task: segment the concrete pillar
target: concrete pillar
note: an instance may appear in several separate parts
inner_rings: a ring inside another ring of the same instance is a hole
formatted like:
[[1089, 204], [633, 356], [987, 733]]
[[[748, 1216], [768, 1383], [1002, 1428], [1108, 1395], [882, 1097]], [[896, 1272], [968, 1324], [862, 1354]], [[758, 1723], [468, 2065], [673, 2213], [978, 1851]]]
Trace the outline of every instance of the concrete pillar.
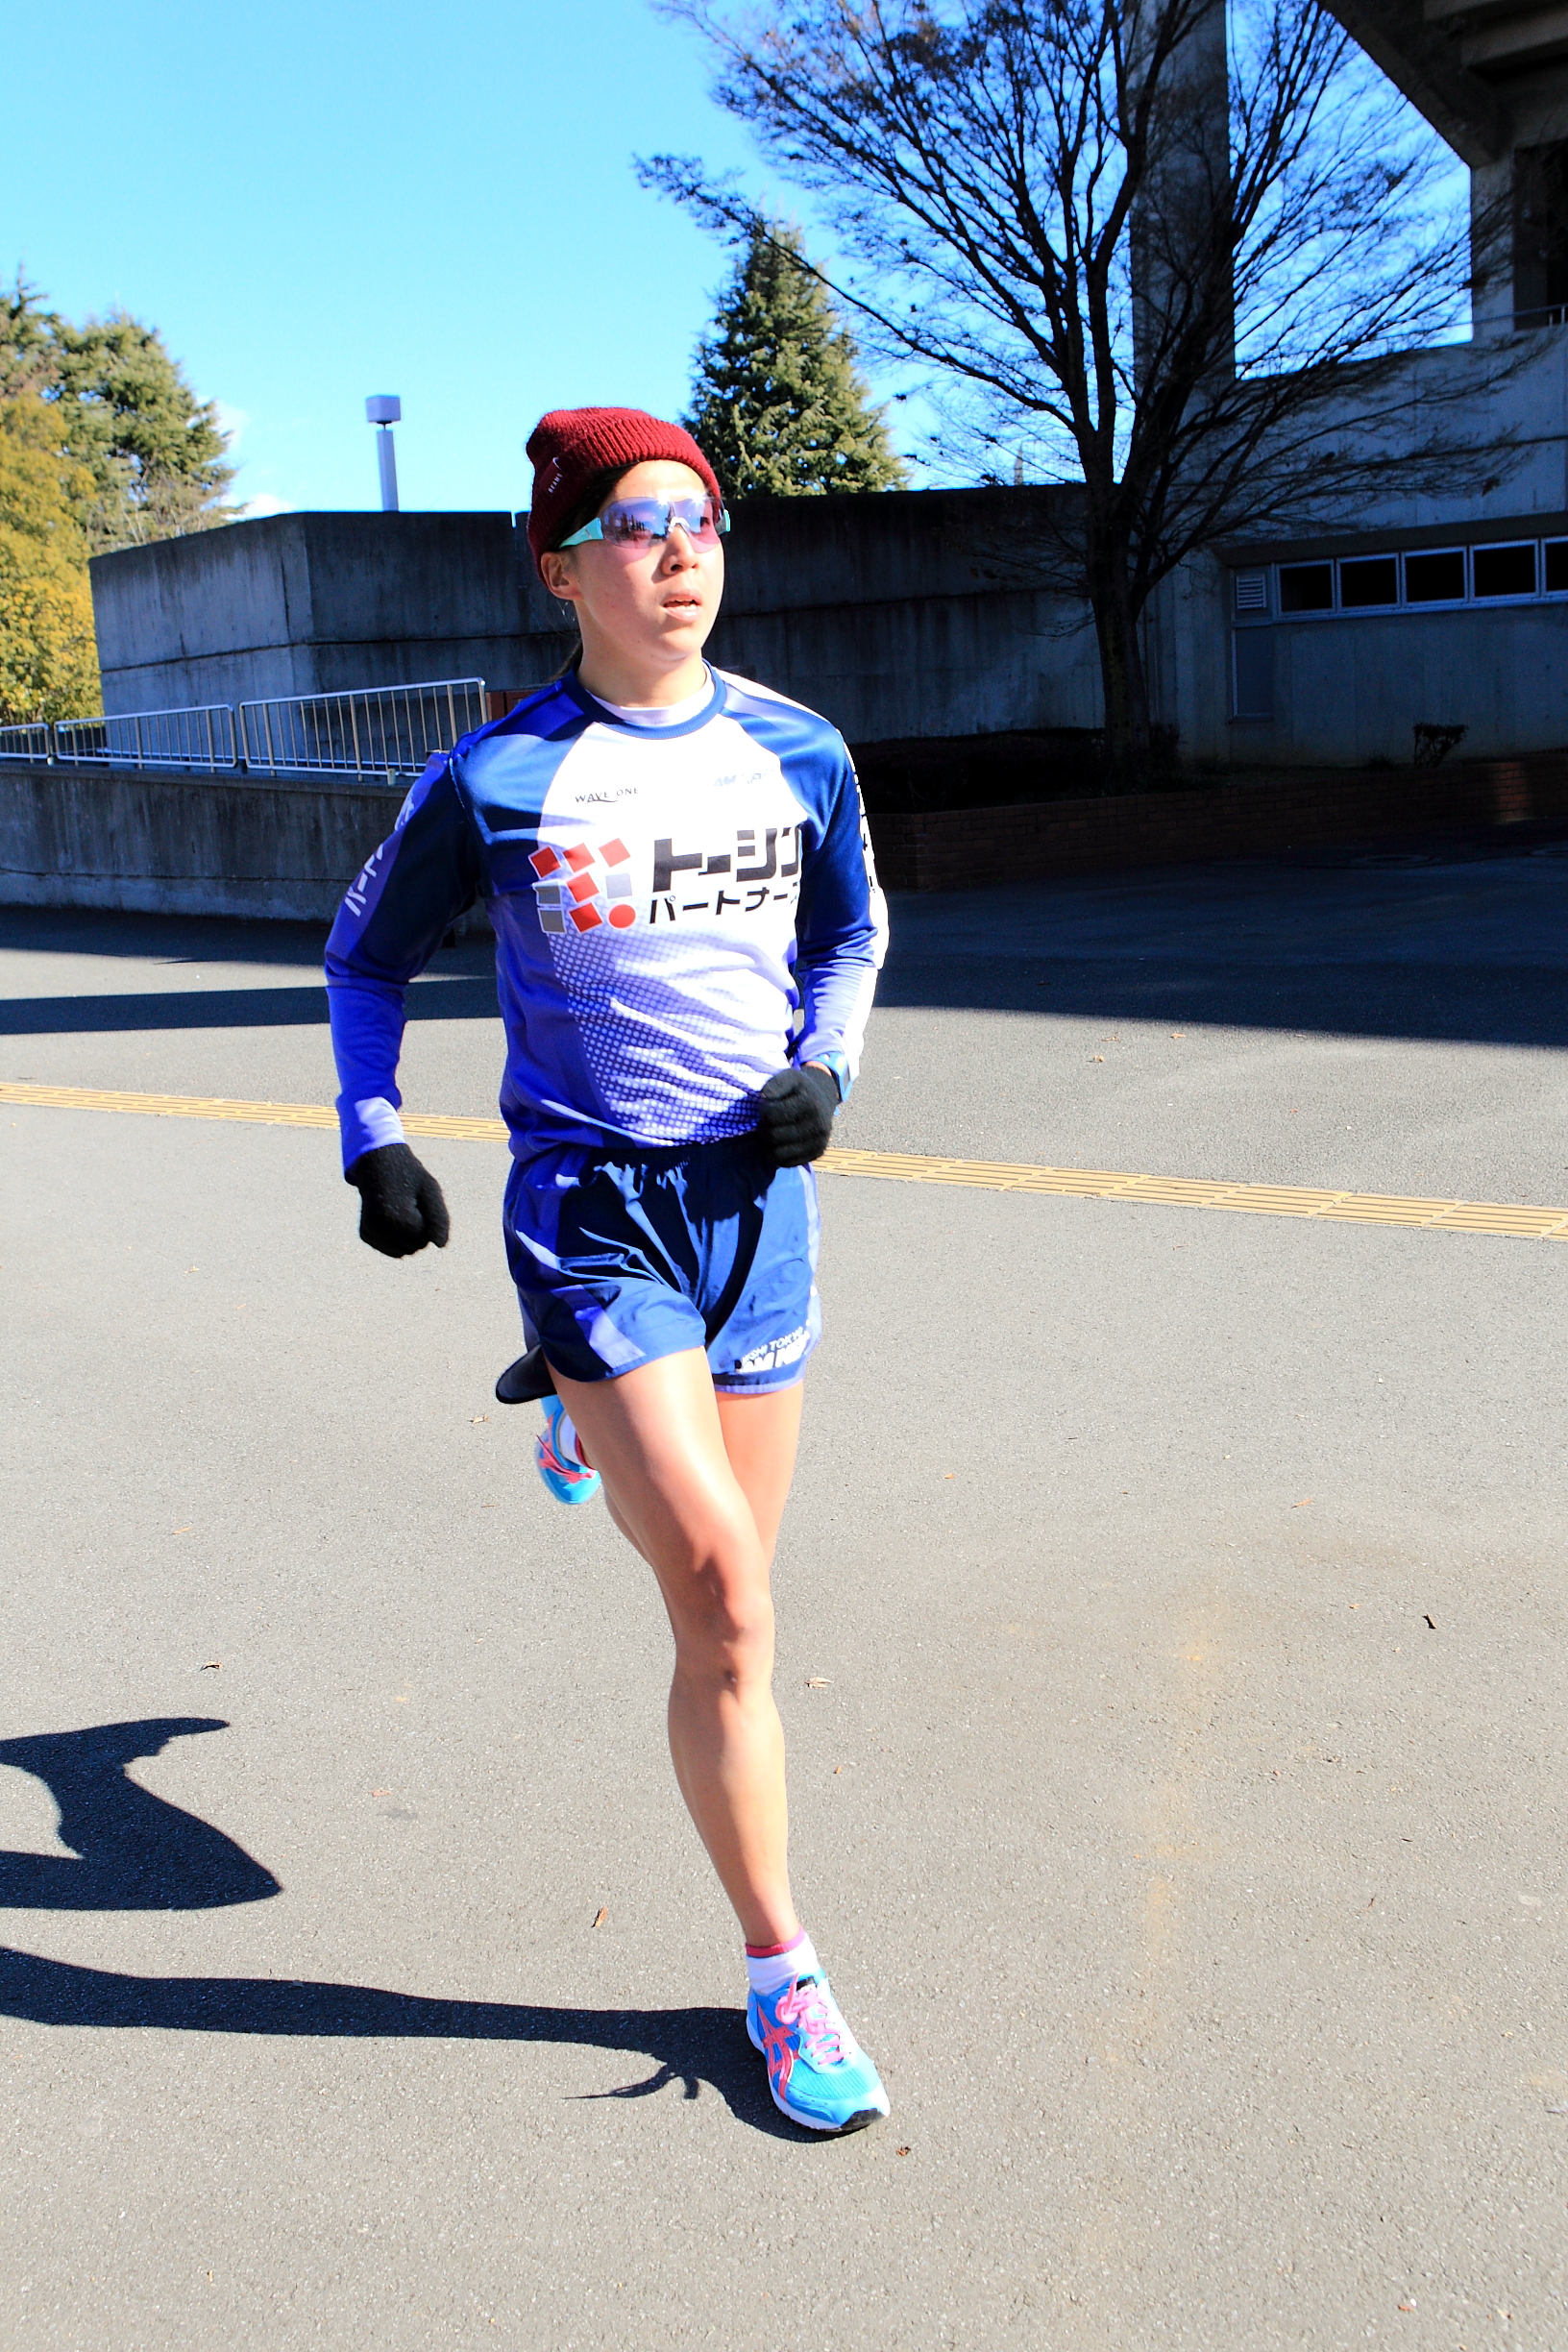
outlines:
[[1472, 331], [1478, 340], [1510, 335], [1513, 329], [1513, 205], [1514, 157], [1509, 151], [1499, 160], [1472, 167], [1470, 194], [1472, 284], [1471, 289]]
[[[1160, 0], [1142, 10], [1134, 33], [1135, 71], [1139, 39], [1146, 53], [1172, 16], [1179, 13], [1189, 27], [1159, 70], [1147, 181], [1134, 214], [1131, 244], [1135, 380], [1141, 386], [1157, 359], [1170, 321], [1213, 274], [1215, 239], [1224, 237], [1230, 178], [1227, 37], [1225, 0]], [[1218, 367], [1227, 380], [1234, 372], [1234, 312], [1227, 250]]]

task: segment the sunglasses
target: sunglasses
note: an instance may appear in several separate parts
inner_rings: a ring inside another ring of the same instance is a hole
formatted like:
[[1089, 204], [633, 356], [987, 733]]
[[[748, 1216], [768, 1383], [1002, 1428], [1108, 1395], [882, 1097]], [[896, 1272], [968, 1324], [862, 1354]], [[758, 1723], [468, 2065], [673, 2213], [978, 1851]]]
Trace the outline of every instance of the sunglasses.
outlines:
[[613, 501], [594, 521], [559, 543], [562, 550], [597, 540], [634, 554], [667, 539], [674, 525], [679, 524], [696, 549], [708, 550], [717, 546], [720, 536], [729, 530], [729, 520], [723, 509], [708, 496], [689, 496], [667, 501], [638, 498]]

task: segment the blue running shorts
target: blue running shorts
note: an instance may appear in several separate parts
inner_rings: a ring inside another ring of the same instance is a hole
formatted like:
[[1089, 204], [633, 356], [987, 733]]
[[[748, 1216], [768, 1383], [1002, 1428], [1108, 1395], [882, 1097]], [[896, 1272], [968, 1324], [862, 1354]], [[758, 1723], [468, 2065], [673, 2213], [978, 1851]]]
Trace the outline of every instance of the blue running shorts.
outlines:
[[676, 1352], [704, 1348], [716, 1389], [736, 1394], [764, 1394], [797, 1384], [821, 1333], [816, 1282], [820, 1226], [815, 1180], [811, 1167], [772, 1168], [748, 1136], [662, 1151], [557, 1149], [514, 1164], [505, 1195], [504, 1223], [509, 1266], [518, 1290], [528, 1344], [542, 1341], [548, 1361], [572, 1380], [598, 1383]]

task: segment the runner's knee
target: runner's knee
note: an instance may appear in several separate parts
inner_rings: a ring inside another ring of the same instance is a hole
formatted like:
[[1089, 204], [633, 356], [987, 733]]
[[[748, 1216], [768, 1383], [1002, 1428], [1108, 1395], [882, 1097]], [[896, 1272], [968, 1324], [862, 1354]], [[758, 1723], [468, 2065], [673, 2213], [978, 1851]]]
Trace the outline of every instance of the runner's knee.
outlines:
[[733, 1686], [771, 1677], [774, 1632], [773, 1609], [761, 1555], [754, 1543], [744, 1550], [718, 1548], [685, 1582], [671, 1610], [680, 1671]]

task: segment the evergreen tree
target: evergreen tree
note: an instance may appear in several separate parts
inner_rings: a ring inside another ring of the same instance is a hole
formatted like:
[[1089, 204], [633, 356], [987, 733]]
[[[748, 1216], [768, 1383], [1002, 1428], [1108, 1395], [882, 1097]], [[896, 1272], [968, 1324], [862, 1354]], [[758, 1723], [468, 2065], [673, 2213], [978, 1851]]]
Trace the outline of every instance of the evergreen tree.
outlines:
[[159, 333], [121, 309], [78, 327], [41, 306], [37, 291], [18, 274], [14, 286], [0, 302], [0, 403], [22, 394], [36, 395], [58, 413], [63, 446], [91, 471], [97, 493], [86, 521], [89, 552], [181, 534], [230, 521], [233, 511], [222, 502], [234, 472], [224, 461], [228, 444], [211, 403], [200, 403]]
[[698, 348], [689, 428], [711, 461], [727, 498], [739, 500], [751, 493], [785, 495], [879, 491], [905, 486], [908, 472], [891, 447], [883, 409], [871, 405], [851, 341], [822, 285], [804, 263], [799, 233], [788, 224], [756, 224], [719, 300], [713, 331]]
[[28, 282], [19, 268], [12, 287], [0, 298], [0, 401], [30, 391], [39, 395], [56, 384], [58, 376], [52, 315], [39, 307], [39, 289]]
[[57, 327], [60, 404], [68, 448], [90, 466], [99, 487], [100, 507], [93, 535], [97, 546], [137, 544], [214, 527], [233, 518], [223, 499], [235, 471], [223, 462], [228, 444], [212, 403], [200, 403], [158, 332], [119, 310], [76, 329], [61, 320]]

